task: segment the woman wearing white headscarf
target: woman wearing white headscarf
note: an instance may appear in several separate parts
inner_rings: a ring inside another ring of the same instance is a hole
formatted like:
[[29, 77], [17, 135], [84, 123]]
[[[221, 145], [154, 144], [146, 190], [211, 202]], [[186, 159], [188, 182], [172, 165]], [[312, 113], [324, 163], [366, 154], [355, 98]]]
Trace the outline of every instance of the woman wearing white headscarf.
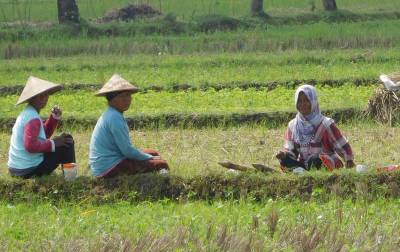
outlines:
[[343, 158], [348, 169], [354, 166], [352, 149], [347, 140], [336, 126], [333, 119], [326, 117], [321, 114], [318, 102], [316, 90], [313, 86], [307, 85], [302, 85], [296, 90], [295, 97], [295, 104], [298, 112], [295, 118], [289, 122], [285, 137], [284, 151], [280, 151], [276, 156], [280, 161], [281, 166], [283, 170], [291, 170], [297, 167], [301, 167], [308, 170], [312, 167], [320, 168], [324, 164], [330, 170], [344, 166], [339, 156]]

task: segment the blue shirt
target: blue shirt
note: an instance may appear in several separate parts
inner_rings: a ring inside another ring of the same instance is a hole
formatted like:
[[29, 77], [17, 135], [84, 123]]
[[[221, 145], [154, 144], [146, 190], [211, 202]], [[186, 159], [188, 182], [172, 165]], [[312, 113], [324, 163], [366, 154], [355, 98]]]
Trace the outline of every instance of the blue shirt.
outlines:
[[[27, 105], [17, 118], [12, 130], [12, 134], [10, 143], [8, 165], [9, 168], [20, 169], [25, 169], [32, 168], [37, 166], [43, 161], [44, 157], [44, 153], [30, 153], [25, 149], [24, 142], [24, 129], [26, 124], [30, 121], [34, 119], [38, 119], [42, 122], [40, 116], [34, 107]], [[46, 137], [43, 125], [43, 123], [41, 123], [39, 134], [38, 136], [39, 140], [45, 141]]]
[[116, 165], [124, 159], [147, 160], [152, 159], [151, 155], [142, 152], [133, 146], [129, 136], [129, 128], [122, 114], [110, 105], [107, 110], [102, 115], [97, 122], [91, 138], [89, 160], [91, 169], [94, 176], [99, 176]]

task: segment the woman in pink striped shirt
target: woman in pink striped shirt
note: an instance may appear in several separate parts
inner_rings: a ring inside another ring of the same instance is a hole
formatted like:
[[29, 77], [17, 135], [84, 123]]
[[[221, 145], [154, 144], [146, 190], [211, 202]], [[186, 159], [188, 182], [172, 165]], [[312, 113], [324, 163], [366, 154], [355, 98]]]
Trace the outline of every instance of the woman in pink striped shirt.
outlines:
[[312, 85], [303, 85], [297, 89], [295, 96], [295, 104], [298, 112], [295, 118], [289, 122], [285, 135], [285, 139], [284, 150], [279, 152], [276, 156], [279, 160], [283, 171], [292, 170], [297, 167], [301, 167], [308, 170], [312, 167], [319, 168], [324, 165], [330, 170], [343, 167], [344, 165], [340, 157], [345, 161], [346, 168], [350, 168], [355, 166], [353, 159], [353, 153], [350, 145], [347, 140], [336, 126], [333, 119], [326, 117], [321, 114], [318, 102], [316, 90]]

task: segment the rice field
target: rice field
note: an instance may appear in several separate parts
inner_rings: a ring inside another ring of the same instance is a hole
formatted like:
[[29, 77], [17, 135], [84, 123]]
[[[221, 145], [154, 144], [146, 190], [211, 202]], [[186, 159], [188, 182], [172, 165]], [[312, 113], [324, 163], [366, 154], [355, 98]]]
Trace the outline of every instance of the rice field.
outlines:
[[[191, 32], [180, 34], [138, 34], [121, 31], [112, 36], [92, 36], [82, 31], [69, 30], [65, 28], [57, 30], [43, 30], [38, 28], [16, 31], [13, 27], [9, 36], [7, 27], [4, 32], [3, 39], [0, 43], [0, 49], [3, 59], [49, 57], [61, 57], [79, 55], [106, 55], [131, 56], [139, 54], [157, 55], [180, 54], [186, 55], [195, 54], [236, 53], [250, 53], [281, 52], [297, 50], [318, 50], [369, 49], [373, 51], [377, 49], [389, 49], [398, 47], [399, 41], [399, 20], [380, 20], [376, 21], [335, 23], [319, 22], [301, 25], [293, 25], [273, 26], [233, 31], [199, 32]], [[18, 41], [18, 43], [10, 43], [10, 41]]]
[[[323, 12], [320, 1], [271, 0], [264, 3], [270, 19], [260, 20], [249, 16], [250, 1], [226, 0], [178, 1], [136, 0], [129, 3], [150, 4], [169, 16], [157, 19], [99, 24], [92, 22], [111, 8], [123, 7], [129, 1], [121, 0], [105, 1], [77, 0], [82, 16], [90, 25], [74, 28], [56, 25], [56, 3], [49, 1], [0, 1], [0, 217], [0, 251], [312, 251], [396, 251], [399, 243], [398, 227], [400, 186], [398, 172], [380, 173], [375, 169], [386, 165], [400, 164], [398, 122], [391, 125], [376, 122], [363, 112], [379, 83], [379, 74], [399, 71], [400, 62], [399, 0], [337, 1], [340, 12], [331, 14]], [[47, 107], [40, 112], [43, 118], [56, 103], [63, 109], [64, 122], [56, 133], [68, 132], [74, 135], [79, 177], [73, 183], [64, 182], [59, 168], [55, 175], [41, 179], [20, 180], [9, 176], [7, 166], [9, 143], [13, 122], [23, 108], [15, 105], [24, 84], [30, 75], [63, 84], [64, 90], [50, 97]], [[329, 172], [324, 169], [301, 175], [279, 173], [271, 174], [254, 171], [235, 174], [218, 165], [218, 161], [227, 160], [248, 166], [254, 163], [261, 163], [279, 170], [279, 164], [274, 156], [283, 147], [283, 137], [288, 121], [295, 115], [294, 94], [297, 87], [306, 82], [316, 86], [322, 111], [333, 117], [353, 148], [356, 163], [368, 166], [368, 173], [357, 173], [355, 169]], [[94, 123], [107, 106], [105, 99], [94, 96], [95, 91], [116, 72], [142, 89], [133, 97], [132, 106], [124, 114], [129, 124], [131, 140], [139, 148], [157, 149], [170, 164], [170, 174], [163, 177], [156, 174], [123, 177], [119, 180], [100, 180], [92, 178], [88, 163], [89, 144]], [[234, 18], [242, 25], [228, 30], [200, 30], [199, 25], [210, 15], [220, 15]], [[311, 11], [313, 1], [316, 9]]]
[[4, 60], [0, 67], [1, 80], [0, 86], [11, 86], [24, 84], [30, 75], [51, 79], [56, 82], [64, 84], [96, 84], [100, 85], [108, 80], [113, 73], [118, 73], [135, 84], [142, 89], [154, 86], [170, 89], [175, 85], [183, 84], [195, 87], [210, 85], [224, 84], [228, 86], [235, 86], [234, 83], [261, 83], [277, 81], [279, 82], [301, 80], [308, 80], [323, 81], [328, 80], [361, 79], [376, 80], [379, 74], [392, 72], [399, 68], [399, 47], [389, 49], [354, 49], [340, 50], [336, 49], [328, 50], [299, 50], [252, 53], [197, 53], [186, 55], [177, 54], [155, 55], [142, 54], [129, 56], [125, 55], [100, 55], [96, 56], [88, 55], [48, 58], [43, 56], [35, 58]]
[[[138, 148], [153, 148], [159, 150], [162, 155], [170, 164], [172, 174], [185, 177], [192, 177], [198, 175], [204, 175], [216, 172], [224, 172], [225, 168], [220, 167], [217, 163], [223, 160], [227, 160], [248, 165], [255, 163], [262, 163], [279, 169], [279, 163], [274, 157], [277, 152], [282, 149], [285, 127], [274, 129], [268, 129], [264, 127], [254, 125], [252, 126], [233, 127], [227, 128], [181, 129], [172, 128], [168, 129], [147, 130], [141, 129], [130, 132], [132, 141]], [[400, 163], [400, 155], [396, 150], [399, 139], [399, 129], [377, 124], [372, 122], [358, 123], [358, 122], [338, 125], [349, 140], [353, 149], [356, 163], [365, 164], [372, 169], [386, 165]], [[81, 130], [68, 130], [75, 137], [76, 145], [77, 161], [80, 167], [79, 174], [85, 176], [91, 175], [88, 165], [88, 155], [91, 129]], [[7, 173], [6, 163], [8, 156], [8, 148], [9, 132], [3, 132], [0, 136], [0, 163], [4, 164], [0, 168], [0, 174]]]
[[[203, 91], [156, 92], [150, 91], [134, 95], [131, 108], [123, 114], [127, 117], [138, 115], [155, 115], [173, 113], [177, 113], [188, 114], [192, 113], [199, 114], [219, 114], [257, 112], [276, 112], [295, 111], [295, 106], [293, 101], [294, 89], [290, 89], [279, 87], [270, 91], [265, 89], [257, 90], [253, 89], [243, 90], [237, 88], [232, 90], [225, 89], [218, 91], [213, 90]], [[94, 92], [76, 91], [67, 92], [57, 94], [50, 98], [47, 107], [42, 110], [42, 115], [45, 116], [52, 107], [57, 104], [65, 111], [64, 116], [78, 118], [98, 118], [105, 109], [107, 105], [106, 99], [94, 96]], [[377, 85], [362, 86], [356, 87], [352, 85], [346, 85], [338, 88], [324, 87], [318, 87], [318, 91], [321, 93], [320, 100], [321, 109], [339, 109], [354, 108], [361, 109], [365, 108], [369, 99]], [[5, 97], [0, 97], [0, 109], [2, 117], [16, 117], [25, 106], [14, 106], [19, 96], [15, 95], [10, 95]]]

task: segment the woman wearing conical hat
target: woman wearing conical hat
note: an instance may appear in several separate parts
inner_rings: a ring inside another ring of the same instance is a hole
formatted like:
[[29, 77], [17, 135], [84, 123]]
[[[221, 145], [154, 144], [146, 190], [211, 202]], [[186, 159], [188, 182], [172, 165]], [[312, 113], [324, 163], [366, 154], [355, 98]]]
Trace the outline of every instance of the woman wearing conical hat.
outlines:
[[97, 177], [111, 177], [123, 174], [132, 174], [157, 171], [169, 168], [167, 162], [161, 159], [160, 155], [157, 151], [149, 149], [139, 150], [132, 143], [129, 136], [129, 128], [123, 116], [123, 112], [129, 109], [131, 102], [131, 95], [139, 90], [134, 86], [118, 75], [113, 75], [111, 79], [97, 92], [96, 96], [104, 96], [108, 102], [108, 107], [98, 120], [92, 135], [90, 145], [90, 164], [93, 175]]
[[17, 105], [27, 103], [27, 105], [17, 118], [12, 130], [11, 142], [10, 144], [8, 165], [10, 174], [18, 177], [29, 178], [33, 176], [40, 176], [49, 174], [57, 168], [59, 164], [75, 163], [75, 156], [73, 138], [69, 135], [64, 133], [51, 139], [50, 138], [56, 129], [62, 113], [61, 109], [57, 106], [53, 107], [49, 118], [43, 122], [40, 116], [40, 110], [46, 106], [49, 96], [61, 89], [60, 85], [31, 76], [28, 80], [18, 100]]

